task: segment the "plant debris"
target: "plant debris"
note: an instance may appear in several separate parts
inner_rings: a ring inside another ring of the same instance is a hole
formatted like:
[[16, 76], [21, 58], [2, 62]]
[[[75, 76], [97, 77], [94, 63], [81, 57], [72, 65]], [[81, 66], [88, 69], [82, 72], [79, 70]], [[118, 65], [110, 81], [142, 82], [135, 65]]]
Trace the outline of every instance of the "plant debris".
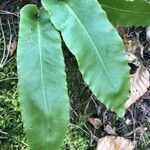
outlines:
[[101, 119], [95, 118], [89, 118], [88, 121], [93, 125], [95, 129], [99, 129], [101, 127], [102, 123], [100, 120]]
[[129, 98], [126, 103], [126, 106], [125, 107], [127, 108], [132, 104], [136, 102], [138, 100], [139, 100], [140, 97], [146, 93], [150, 85], [150, 74], [146, 67], [142, 66], [141, 66], [137, 69], [136, 73], [133, 74], [131, 80], [131, 88]]
[[116, 135], [117, 134], [114, 128], [112, 128], [112, 126], [108, 124], [107, 124], [104, 129], [104, 131], [108, 133], [110, 135]]
[[97, 148], [95, 149], [98, 150], [133, 150], [135, 147], [135, 142], [131, 142], [131, 141], [126, 139], [122, 137], [109, 136], [105, 136], [107, 137], [104, 137], [100, 139], [99, 139]]
[[10, 56], [11, 54], [12, 56], [15, 51], [17, 47], [17, 45], [15, 41], [11, 43], [10, 42], [7, 46], [7, 50], [10, 52]]

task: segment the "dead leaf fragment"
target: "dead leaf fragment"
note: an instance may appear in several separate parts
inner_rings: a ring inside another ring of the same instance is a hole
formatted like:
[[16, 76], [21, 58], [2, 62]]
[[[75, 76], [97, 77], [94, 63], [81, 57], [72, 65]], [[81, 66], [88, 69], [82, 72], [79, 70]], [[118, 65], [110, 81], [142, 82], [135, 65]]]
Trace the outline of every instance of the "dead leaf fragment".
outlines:
[[12, 42], [14, 43], [11, 43], [7, 45], [7, 49], [10, 53], [10, 55], [12, 55], [16, 49], [17, 47], [17, 46], [16, 42]]
[[108, 136], [105, 137], [100, 139], [99, 138], [98, 144], [96, 150], [133, 150], [135, 146], [135, 142], [132, 142], [122, 137]]
[[95, 118], [89, 118], [88, 121], [93, 125], [95, 129], [99, 129], [102, 124], [103, 123], [99, 120], [101, 119]]
[[148, 88], [149, 88], [150, 84], [150, 74], [146, 67], [145, 67], [141, 65], [137, 70], [135, 74], [132, 75], [131, 80], [131, 86], [129, 98], [126, 103], [126, 106], [125, 107], [127, 108], [132, 104], [136, 102], [138, 100], [139, 100], [140, 97], [146, 93]]
[[135, 130], [138, 134], [139, 133], [143, 135], [148, 129], [149, 128], [142, 126], [137, 127]]
[[131, 119], [127, 118], [125, 122], [127, 125], [133, 124], [130, 122], [132, 122]]
[[109, 124], [107, 125], [106, 126], [104, 129], [108, 134], [112, 135], [116, 135], [116, 133], [115, 129], [113, 129]]

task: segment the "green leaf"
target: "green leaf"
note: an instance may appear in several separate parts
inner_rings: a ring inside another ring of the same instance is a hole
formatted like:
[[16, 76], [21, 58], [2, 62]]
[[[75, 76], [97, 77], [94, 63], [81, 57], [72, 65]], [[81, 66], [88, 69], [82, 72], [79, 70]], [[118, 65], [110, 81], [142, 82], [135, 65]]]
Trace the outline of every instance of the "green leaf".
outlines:
[[135, 25], [144, 25], [142, 26], [150, 25], [150, 4], [147, 2], [143, 0], [136, 0], [132, 1], [122, 0], [98, 0], [102, 6], [103, 8], [106, 12], [109, 20], [115, 25], [126, 25], [130, 26]]
[[35, 5], [26, 5], [21, 11], [19, 40], [17, 54], [19, 82], [18, 86], [22, 110], [22, 114], [23, 118], [24, 126], [27, 136], [31, 150], [58, 150], [64, 138], [68, 124], [69, 120], [69, 103], [67, 94], [66, 79], [65, 68], [63, 56], [61, 48], [61, 39], [59, 34], [50, 22], [48, 13], [44, 9], [38, 10]]
[[106, 15], [102, 9], [97, 1], [93, 0], [77, 0], [79, 1], [71, 0], [66, 0], [59, 2], [56, 0], [43, 0], [42, 3], [44, 7], [48, 10], [52, 22], [59, 31], [61, 31], [62, 36], [66, 44], [70, 50], [75, 56], [79, 65], [79, 68], [82, 74], [85, 81], [89, 86], [98, 99], [106, 105], [110, 109], [115, 112], [120, 116], [122, 116], [124, 112], [124, 104], [127, 99], [129, 88], [129, 69], [125, 55], [124, 49], [122, 41], [114, 27], [108, 22]]

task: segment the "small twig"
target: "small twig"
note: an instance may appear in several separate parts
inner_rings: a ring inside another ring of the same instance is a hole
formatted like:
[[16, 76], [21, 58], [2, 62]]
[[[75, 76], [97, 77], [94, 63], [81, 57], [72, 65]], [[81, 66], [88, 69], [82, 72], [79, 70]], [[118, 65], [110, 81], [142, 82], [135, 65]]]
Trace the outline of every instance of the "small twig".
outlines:
[[16, 26], [14, 22], [15, 22], [13, 16], [11, 16], [11, 21], [13, 28], [14, 36], [18, 37], [18, 35], [16, 31]]
[[84, 111], [84, 114], [86, 114], [88, 108], [91, 100], [90, 98], [89, 101], [88, 101]]
[[5, 15], [12, 15], [18, 17], [18, 15], [16, 13], [10, 12], [4, 10], [0, 10], [0, 14]]
[[15, 77], [11, 77], [9, 78], [5, 78], [1, 80], [0, 81], [1, 82], [11, 80], [15, 80], [19, 78]]
[[84, 133], [89, 134], [89, 133], [79, 126], [74, 124], [70, 123], [70, 126], [78, 129], [81, 129]]
[[16, 57], [12, 57], [4, 64], [2, 65], [4, 66], [0, 66], [0, 70], [2, 68], [6, 65], [13, 59]]
[[89, 101], [87, 100], [85, 101], [81, 104], [77, 106], [74, 110], [76, 110], [82, 106]]
[[[136, 130], [134, 130], [132, 131], [127, 133], [123, 135], [123, 137], [127, 137], [131, 135], [132, 133], [133, 135]], [[134, 139], [135, 141], [135, 138]]]
[[90, 141], [90, 145], [91, 147], [94, 140], [98, 141], [98, 137], [95, 136], [86, 125], [84, 125], [87, 130], [88, 130], [91, 137]]
[[74, 109], [70, 106], [71, 111], [78, 117], [78, 115]]
[[3, 62], [5, 58], [6, 50], [6, 41], [4, 32], [1, 19], [0, 17], [0, 28], [2, 32], [2, 36], [4, 41], [3, 42], [4, 49], [2, 59], [0, 63], [0, 68], [3, 67]]
[[[9, 28], [9, 36], [10, 34], [9, 40], [9, 44], [8, 45], [10, 46], [12, 42], [12, 37], [11, 28], [9, 20], [7, 20], [7, 21]], [[2, 66], [4, 66], [7, 61], [8, 57], [10, 53], [8, 49], [7, 48], [7, 53], [5, 57], [5, 61], [4, 59]]]
[[100, 112], [100, 107], [98, 106], [93, 96], [93, 93], [91, 96], [92, 102], [93, 102], [95, 106], [97, 111], [97, 115], [99, 115], [101, 111]]

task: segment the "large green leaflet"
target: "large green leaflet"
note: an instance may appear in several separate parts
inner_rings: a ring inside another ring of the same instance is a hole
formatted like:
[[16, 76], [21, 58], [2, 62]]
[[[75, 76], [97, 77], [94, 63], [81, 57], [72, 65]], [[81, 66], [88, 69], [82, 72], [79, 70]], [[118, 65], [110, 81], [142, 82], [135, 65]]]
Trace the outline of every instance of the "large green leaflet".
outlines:
[[124, 112], [124, 104], [127, 99], [129, 88], [129, 69], [125, 55], [122, 41], [114, 27], [110, 23], [107, 19], [106, 15], [96, 0], [66, 0], [62, 1], [52, 0], [42, 0], [43, 5], [48, 11], [50, 15], [50, 18], [55, 27], [61, 32], [63, 39], [71, 52], [74, 54], [78, 62], [80, 70], [86, 83], [87, 83], [93, 92], [98, 98], [102, 102], [110, 109], [116, 112], [120, 116], [122, 116]]
[[18, 66], [19, 84], [18, 84], [21, 103], [24, 126], [28, 139], [31, 150], [58, 150], [65, 135], [69, 120], [69, 103], [67, 95], [65, 68], [63, 56], [61, 49], [61, 39], [59, 34], [56, 30], [51, 24], [48, 13], [44, 9], [38, 10], [35, 5], [27, 5], [21, 10], [19, 39], [17, 55]]
[[128, 26], [137, 25], [144, 25], [142, 26], [150, 25], [150, 4], [144, 0], [136, 0], [132, 1], [122, 0], [98, 0], [106, 12], [109, 20], [115, 25], [130, 25]]

